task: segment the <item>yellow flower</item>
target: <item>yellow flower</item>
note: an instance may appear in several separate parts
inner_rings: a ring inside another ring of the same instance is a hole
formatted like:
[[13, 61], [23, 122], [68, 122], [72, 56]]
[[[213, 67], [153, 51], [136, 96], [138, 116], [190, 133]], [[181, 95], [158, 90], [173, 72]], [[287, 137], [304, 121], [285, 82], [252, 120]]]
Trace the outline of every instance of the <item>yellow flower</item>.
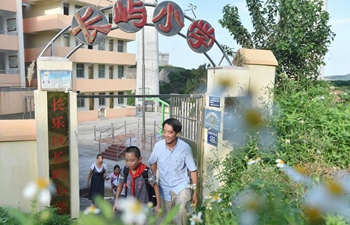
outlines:
[[318, 208], [314, 207], [306, 207], [305, 209], [305, 213], [306, 215], [309, 219], [312, 224], [323, 224], [323, 220], [322, 217], [321, 212]]
[[100, 213], [100, 210], [93, 205], [91, 205], [91, 206], [87, 208], [84, 210], [84, 214], [96, 214]]
[[245, 116], [246, 121], [250, 126], [255, 127], [259, 126], [263, 120], [263, 118], [261, 114], [256, 110], [251, 109], [246, 111]]
[[334, 195], [340, 195], [344, 193], [344, 189], [337, 183], [333, 181], [329, 181], [326, 185], [327, 188], [329, 192], [333, 194]]

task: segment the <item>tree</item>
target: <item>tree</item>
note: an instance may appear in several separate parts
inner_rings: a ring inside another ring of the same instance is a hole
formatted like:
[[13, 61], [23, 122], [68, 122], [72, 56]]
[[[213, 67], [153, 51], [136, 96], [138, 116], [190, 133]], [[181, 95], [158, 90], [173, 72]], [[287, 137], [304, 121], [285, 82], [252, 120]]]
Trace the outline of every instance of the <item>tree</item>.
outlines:
[[210, 65], [202, 64], [204, 65], [200, 65], [197, 69], [192, 69], [191, 72], [192, 75], [190, 77], [187, 81], [185, 87], [185, 93], [205, 93], [207, 89], [207, 67]]
[[227, 5], [223, 8], [223, 18], [218, 21], [223, 27], [228, 29], [236, 42], [244, 48], [267, 49], [271, 50], [274, 54], [279, 64], [277, 70], [277, 74], [286, 73], [289, 78], [293, 78], [297, 80], [307, 77], [317, 78], [319, 75], [319, 67], [324, 64], [324, 57], [328, 50], [328, 46], [334, 39], [335, 35], [327, 24], [329, 20], [329, 16], [328, 12], [322, 10], [323, 0], [246, 0], [254, 31], [250, 33], [243, 25], [239, 16], [238, 7]]

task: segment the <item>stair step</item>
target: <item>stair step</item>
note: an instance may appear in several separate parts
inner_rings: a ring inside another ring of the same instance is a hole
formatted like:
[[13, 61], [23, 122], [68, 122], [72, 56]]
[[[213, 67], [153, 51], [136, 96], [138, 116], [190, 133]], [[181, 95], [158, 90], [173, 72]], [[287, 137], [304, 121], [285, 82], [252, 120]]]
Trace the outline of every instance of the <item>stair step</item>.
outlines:
[[[104, 152], [102, 152], [103, 157], [107, 159], [116, 160], [116, 161], [121, 160], [125, 158], [125, 152], [123, 151], [125, 148], [125, 146], [118, 146], [114, 144], [111, 145], [107, 147]], [[119, 158], [118, 156], [119, 153]]]

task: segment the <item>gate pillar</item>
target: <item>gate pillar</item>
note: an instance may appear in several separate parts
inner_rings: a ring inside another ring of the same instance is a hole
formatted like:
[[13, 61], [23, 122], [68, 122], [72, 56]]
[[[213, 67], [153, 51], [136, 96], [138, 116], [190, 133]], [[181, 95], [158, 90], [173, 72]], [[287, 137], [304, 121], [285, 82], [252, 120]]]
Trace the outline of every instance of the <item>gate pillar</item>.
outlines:
[[270, 50], [266, 50], [240, 49], [235, 56], [233, 63], [241, 66], [232, 66], [208, 68], [207, 81], [207, 90], [203, 120], [203, 150], [202, 179], [210, 184], [210, 188], [204, 185], [203, 190], [203, 196], [209, 195], [211, 190], [221, 185], [215, 177], [219, 172], [213, 169], [212, 160], [223, 160], [230, 151], [234, 151], [232, 141], [232, 139], [240, 137], [232, 137], [232, 130], [236, 122], [230, 116], [237, 105], [243, 102], [248, 103], [248, 107], [255, 108], [267, 103], [271, 108], [272, 104], [272, 95], [268, 90], [274, 86], [275, 74], [275, 67], [279, 64]]
[[[35, 103], [35, 110], [38, 157], [38, 178], [45, 179], [51, 179], [55, 186], [56, 192], [53, 196], [50, 204], [59, 208], [58, 213], [67, 214], [74, 218], [78, 218], [80, 210], [79, 207], [79, 182], [78, 153], [77, 120], [77, 94], [72, 92], [72, 79], [71, 75], [72, 67], [72, 62], [65, 58], [57, 57], [39, 57], [37, 61], [38, 90], [34, 91]], [[40, 205], [39, 210], [44, 209], [45, 205]]]

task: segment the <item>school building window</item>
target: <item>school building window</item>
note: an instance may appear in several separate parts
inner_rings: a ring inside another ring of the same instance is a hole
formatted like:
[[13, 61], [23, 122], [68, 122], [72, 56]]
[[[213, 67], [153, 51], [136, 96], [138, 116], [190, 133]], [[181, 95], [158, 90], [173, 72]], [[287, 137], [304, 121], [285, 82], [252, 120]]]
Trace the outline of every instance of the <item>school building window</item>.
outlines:
[[108, 14], [108, 20], [110, 24], [113, 24], [112, 14], [110, 14], [112, 13]]
[[113, 41], [111, 38], [109, 41], [109, 51], [113, 51]]
[[[118, 104], [124, 104], [124, 98], [122, 97], [118, 97]], [[118, 92], [118, 95], [124, 95], [124, 92]]]
[[76, 70], [77, 78], [84, 78], [84, 64], [81, 63], [77, 63], [77, 64]]
[[124, 76], [124, 66], [118, 66], [118, 78], [123, 78]]
[[[104, 97], [100, 97], [99, 100], [99, 106], [104, 106], [105, 104], [105, 98]], [[105, 95], [105, 93], [99, 93], [99, 95]]]
[[118, 40], [118, 52], [124, 52], [124, 41], [120, 40]]
[[66, 33], [62, 36], [64, 37], [64, 47], [70, 47], [69, 39], [69, 35], [70, 34]]
[[63, 12], [64, 15], [69, 15], [69, 4], [64, 3]]
[[79, 10], [81, 7], [82, 9], [82, 6], [76, 5], [75, 6], [75, 12]]
[[101, 78], [105, 78], [105, 65], [98, 65], [98, 77]]
[[85, 99], [79, 98], [77, 100], [77, 107], [80, 108], [84, 108], [85, 106]]
[[105, 50], [105, 41], [102, 41], [102, 42], [98, 44], [98, 50]]

